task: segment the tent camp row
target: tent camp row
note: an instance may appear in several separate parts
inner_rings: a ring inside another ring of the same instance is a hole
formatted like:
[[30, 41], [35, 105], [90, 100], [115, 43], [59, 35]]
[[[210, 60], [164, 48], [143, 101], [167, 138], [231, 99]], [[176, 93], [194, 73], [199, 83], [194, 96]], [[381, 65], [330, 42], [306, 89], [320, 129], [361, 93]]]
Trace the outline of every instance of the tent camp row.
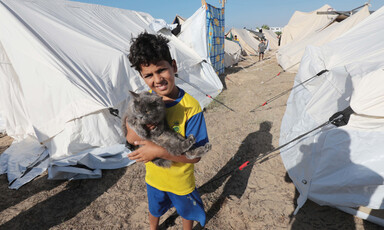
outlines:
[[[131, 67], [127, 57], [129, 50], [131, 39], [144, 31], [161, 34], [168, 38], [172, 57], [177, 61], [179, 78], [175, 83], [197, 99], [203, 108], [212, 101], [205, 94], [215, 97], [221, 92], [223, 86], [210, 63], [206, 61], [195, 51], [171, 33], [172, 27], [146, 13], [82, 3], [58, 0], [53, 1], [37, 0], [32, 1], [10, 0], [0, 0], [0, 104], [1, 120], [8, 135], [14, 138], [12, 145], [0, 156], [0, 173], [7, 173], [11, 188], [18, 188], [49, 168], [48, 177], [52, 179], [100, 178], [102, 169], [123, 167], [132, 163], [126, 156], [129, 151], [123, 146], [124, 140], [119, 119], [113, 111], [118, 110], [120, 115], [125, 110], [129, 97], [128, 90], [139, 91], [146, 90], [147, 87], [137, 72]], [[78, 164], [88, 166], [77, 168]]]
[[258, 47], [260, 43], [260, 40], [263, 39], [267, 41], [267, 46], [266, 53], [270, 50], [277, 50], [278, 46], [278, 44], [277, 35], [273, 32], [269, 30], [265, 29], [264, 28], [262, 33], [254, 31], [249, 29], [245, 29], [231, 28], [226, 34], [227, 37], [232, 39], [236, 35], [243, 52], [243, 55], [247, 56], [254, 55], [258, 55]]
[[[281, 154], [284, 165], [300, 194], [296, 212], [309, 199], [321, 205], [327, 205], [335, 207], [352, 214], [384, 226], [384, 219], [358, 210], [358, 207], [363, 206], [372, 209], [384, 209], [384, 143], [384, 70], [384, 7], [369, 15], [365, 6], [360, 12], [333, 27], [337, 27], [343, 23], [350, 23], [355, 25], [341, 35], [319, 46], [307, 46], [303, 55], [294, 83], [297, 87], [292, 90], [287, 103], [287, 107], [282, 121], [280, 137], [280, 145], [284, 144], [304, 133], [315, 130], [306, 136], [282, 149]], [[338, 127], [331, 124], [325, 124], [332, 115], [347, 108], [349, 106], [355, 111], [351, 116], [347, 125]], [[301, 84], [324, 70], [328, 70], [304, 84]], [[361, 17], [356, 24], [350, 21]], [[323, 128], [314, 129], [319, 126]]]
[[241, 47], [244, 55], [248, 56], [252, 55], [256, 55], [258, 52], [258, 46], [260, 42], [256, 39], [254, 37], [249, 31], [245, 29], [232, 28], [227, 32], [226, 36], [229, 37], [233, 38], [236, 36], [239, 41]]
[[[210, 25], [218, 22], [211, 18], [206, 15], [210, 15], [209, 10], [216, 11], [220, 13], [224, 13], [223, 9], [213, 7], [206, 3], [203, 4], [193, 15], [181, 23], [178, 23], [181, 27], [176, 36], [192, 49], [196, 51], [203, 59], [212, 64], [218, 56], [212, 55], [212, 51], [216, 49], [221, 46], [225, 49], [223, 51], [224, 59], [222, 59], [225, 68], [232, 66], [240, 61], [242, 57], [241, 53], [242, 51], [241, 46], [237, 43], [224, 38], [224, 25], [219, 29], [220, 31], [210, 30]], [[220, 37], [220, 38], [215, 45], [210, 45], [209, 39], [214, 40], [213, 38], [218, 38], [216, 37]], [[208, 43], [208, 49], [206, 48]]]
[[306, 46], [311, 45], [319, 46], [335, 39], [355, 26], [360, 22], [370, 15], [368, 5], [365, 5], [361, 10], [349, 17], [343, 17], [344, 20], [340, 21], [339, 17], [334, 15], [322, 14], [317, 14], [317, 12], [322, 12], [328, 9], [332, 9], [330, 6], [326, 5], [317, 10], [309, 13], [305, 13], [296, 11], [290, 20], [287, 26], [283, 30], [281, 47], [276, 54], [278, 62], [285, 71], [293, 72], [297, 72], [298, 68]]
[[[260, 35], [255, 35], [251, 30], [233, 28], [226, 33], [226, 39], [224, 39], [224, 34], [220, 34], [224, 31], [224, 27], [220, 27], [217, 29], [222, 30], [218, 36], [218, 30], [210, 30], [211, 26], [216, 24], [219, 25], [219, 21], [209, 17], [211, 11], [216, 11], [224, 13], [224, 8], [215, 8], [206, 3], [204, 3], [192, 16], [185, 20], [180, 21], [180, 16], [176, 15], [174, 22], [178, 23], [181, 31], [177, 30], [177, 37], [194, 50], [205, 60], [209, 61], [213, 66], [217, 56], [210, 53], [219, 47], [224, 45], [224, 66], [225, 68], [233, 65], [239, 62], [242, 58], [242, 56], [251, 55], [258, 55], [258, 46], [260, 42]], [[276, 34], [267, 30], [262, 34], [268, 41], [269, 49], [277, 49], [277, 39]], [[215, 45], [210, 45], [209, 39], [213, 40], [217, 40], [218, 37], [221, 37]], [[238, 41], [234, 41], [234, 36], [237, 35]]]

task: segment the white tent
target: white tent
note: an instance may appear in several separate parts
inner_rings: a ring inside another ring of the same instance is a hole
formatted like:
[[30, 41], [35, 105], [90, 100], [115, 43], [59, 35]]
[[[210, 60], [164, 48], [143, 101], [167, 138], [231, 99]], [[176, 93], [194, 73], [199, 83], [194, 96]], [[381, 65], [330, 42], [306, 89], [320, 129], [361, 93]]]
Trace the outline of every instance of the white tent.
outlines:
[[[305, 52], [295, 82], [296, 87], [291, 93], [287, 103], [287, 108], [281, 125], [280, 144], [284, 144], [298, 136], [311, 130], [327, 121], [335, 112], [343, 110], [349, 106], [356, 112], [351, 115], [349, 122], [346, 126], [336, 127], [332, 125], [327, 125], [311, 133], [298, 141], [286, 146], [281, 152], [281, 156], [289, 175], [300, 193], [298, 200], [298, 210], [308, 198], [321, 205], [333, 206], [384, 226], [384, 220], [364, 214], [351, 208], [365, 206], [372, 209], [384, 209], [384, 141], [384, 84], [384, 6], [353, 28], [340, 37], [320, 47], [308, 46]], [[302, 85], [298, 85], [326, 68], [327, 72]]]
[[315, 31], [320, 31], [338, 16], [332, 15], [323, 15], [325, 14], [319, 15], [316, 13], [319, 11], [327, 11], [332, 8], [328, 5], [324, 5], [324, 6], [314, 11], [310, 12], [305, 12], [295, 11], [293, 15], [290, 19], [287, 25], [283, 28], [282, 32], [282, 36], [281, 40], [280, 47], [282, 47], [287, 44], [294, 40], [297, 41]]
[[278, 62], [283, 69], [290, 72], [297, 72], [299, 65], [300, 61], [305, 50], [305, 47], [309, 45], [319, 46], [333, 40], [352, 28], [364, 19], [370, 15], [369, 11], [368, 6], [366, 6], [360, 10], [360, 11], [344, 20], [339, 23], [334, 21], [328, 26], [324, 29], [319, 32], [318, 31], [314, 31], [298, 41], [294, 40], [288, 44], [278, 50], [277, 57]]
[[[149, 14], [127, 10], [60, 0], [50, 1], [38, 0], [32, 1], [10, 0], [0, 0], [0, 110], [5, 121], [7, 134], [15, 138], [14, 144], [0, 156], [0, 173], [8, 173], [8, 180], [15, 181], [10, 188], [18, 188], [46, 169], [47, 161], [52, 166], [63, 167], [62, 160], [66, 157], [80, 154], [85, 157], [89, 154], [96, 156], [99, 168], [84, 172], [85, 176], [78, 176], [85, 169], [65, 169], [49, 175], [50, 179], [56, 175], [60, 178], [79, 178], [101, 176], [100, 168], [115, 168], [130, 164], [119, 159], [128, 151], [120, 147], [124, 140], [120, 126], [120, 119], [110, 114], [109, 108], [116, 108], [122, 114], [129, 99], [128, 90], [142, 91], [148, 88], [135, 70], [131, 67], [127, 58], [131, 38], [146, 30], [151, 33], [159, 32], [170, 39], [171, 54], [178, 64], [178, 75], [187, 82], [176, 79], [176, 83], [197, 99], [203, 108], [211, 101], [201, 91], [216, 97], [220, 92], [222, 85], [213, 68], [202, 60], [198, 54], [172, 35], [164, 21], [153, 19]], [[114, 155], [115, 157], [102, 158], [107, 155]], [[70, 164], [77, 164], [73, 161], [66, 161]], [[21, 176], [28, 171], [29, 175]], [[121, 161], [120, 166], [115, 161]]]
[[185, 20], [181, 28], [181, 32], [176, 36], [182, 41], [189, 47], [197, 52], [199, 55], [201, 57], [210, 63], [210, 60], [207, 45], [207, 38], [206, 15], [206, 10], [204, 6], [201, 6], [192, 16]]
[[[225, 45], [227, 43], [224, 38], [224, 25], [222, 31], [220, 30], [221, 34], [216, 34], [210, 35], [218, 39], [219, 43], [215, 45], [211, 46], [211, 51], [210, 53], [208, 42], [209, 39], [207, 34], [208, 30], [207, 23], [207, 15], [208, 5], [203, 5], [190, 17], [182, 24], [181, 30], [177, 37], [186, 44], [192, 49], [196, 51], [201, 57], [209, 63], [212, 63], [212, 60], [217, 60], [210, 57], [215, 49], [219, 46], [224, 46], [224, 60], [220, 60], [224, 62], [224, 68], [226, 62], [225, 58], [232, 54], [234, 52], [233, 48], [228, 52]], [[232, 61], [237, 59], [238, 60], [236, 56], [232, 56]], [[217, 33], [217, 29], [212, 32]]]
[[257, 55], [258, 53], [258, 46], [260, 42], [253, 36], [252, 32], [249, 31], [245, 29], [241, 29], [233, 28], [231, 30], [227, 32], [227, 36], [231, 34], [232, 34], [233, 38], [236, 34], [239, 41], [239, 42], [243, 51], [244, 51], [245, 55]]

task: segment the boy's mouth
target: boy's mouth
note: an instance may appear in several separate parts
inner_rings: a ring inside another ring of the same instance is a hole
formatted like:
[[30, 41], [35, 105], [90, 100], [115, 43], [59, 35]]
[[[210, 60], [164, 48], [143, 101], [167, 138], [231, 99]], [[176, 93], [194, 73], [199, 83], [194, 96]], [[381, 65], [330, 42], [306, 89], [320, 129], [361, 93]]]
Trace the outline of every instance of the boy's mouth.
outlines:
[[156, 86], [157, 89], [161, 91], [162, 91], [166, 90], [168, 85], [167, 82], [165, 82], [161, 84]]

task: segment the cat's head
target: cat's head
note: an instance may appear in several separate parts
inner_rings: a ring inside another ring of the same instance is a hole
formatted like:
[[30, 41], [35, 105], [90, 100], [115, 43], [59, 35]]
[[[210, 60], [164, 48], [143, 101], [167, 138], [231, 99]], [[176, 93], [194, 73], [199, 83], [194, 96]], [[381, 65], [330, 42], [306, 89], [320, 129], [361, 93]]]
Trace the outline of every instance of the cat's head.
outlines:
[[153, 124], [161, 122], [164, 119], [165, 115], [165, 106], [164, 102], [161, 97], [156, 94], [145, 91], [140, 93], [135, 93], [131, 91], [130, 92], [132, 96], [132, 105], [136, 115], [139, 120], [140, 118], [141, 122], [139, 123], [148, 124]]

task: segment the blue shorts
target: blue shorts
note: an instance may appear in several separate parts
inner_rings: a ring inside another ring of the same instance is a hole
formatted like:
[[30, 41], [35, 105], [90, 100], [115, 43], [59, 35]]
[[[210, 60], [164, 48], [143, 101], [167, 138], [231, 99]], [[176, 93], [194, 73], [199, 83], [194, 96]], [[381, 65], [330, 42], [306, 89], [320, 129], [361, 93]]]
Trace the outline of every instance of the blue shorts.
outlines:
[[206, 217], [204, 209], [203, 203], [196, 188], [192, 193], [182, 196], [178, 195], [168, 192], [161, 191], [147, 184], [147, 191], [149, 211], [153, 216], [158, 217], [162, 216], [169, 208], [174, 207], [176, 208], [178, 214], [185, 219], [198, 221], [203, 226], [205, 225]]

